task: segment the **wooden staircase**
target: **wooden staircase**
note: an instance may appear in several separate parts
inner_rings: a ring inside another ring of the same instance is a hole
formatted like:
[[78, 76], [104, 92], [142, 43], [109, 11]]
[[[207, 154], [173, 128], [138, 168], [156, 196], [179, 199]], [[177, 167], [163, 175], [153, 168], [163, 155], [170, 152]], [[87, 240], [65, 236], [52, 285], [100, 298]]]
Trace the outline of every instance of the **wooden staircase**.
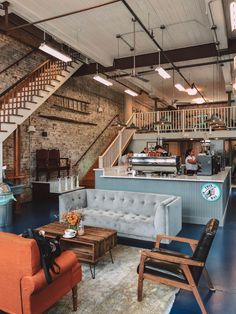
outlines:
[[88, 188], [95, 188], [95, 173], [94, 169], [97, 168], [98, 168], [99, 160], [97, 159], [86, 174], [82, 180], [81, 179], [80, 185], [85, 187]]
[[67, 79], [73, 75], [82, 64], [78, 62], [65, 63], [61, 61], [47, 60], [32, 72], [24, 77], [0, 95], [0, 144], [21, 124], [63, 84], [64, 84]]

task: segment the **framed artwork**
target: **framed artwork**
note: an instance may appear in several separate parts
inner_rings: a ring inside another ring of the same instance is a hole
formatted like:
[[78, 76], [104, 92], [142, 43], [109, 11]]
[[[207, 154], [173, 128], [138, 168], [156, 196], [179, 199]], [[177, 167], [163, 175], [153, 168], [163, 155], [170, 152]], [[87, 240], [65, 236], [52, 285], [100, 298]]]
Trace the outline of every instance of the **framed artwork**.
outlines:
[[148, 151], [153, 151], [155, 148], [157, 144], [157, 142], [147, 142], [146, 146], [148, 149]]

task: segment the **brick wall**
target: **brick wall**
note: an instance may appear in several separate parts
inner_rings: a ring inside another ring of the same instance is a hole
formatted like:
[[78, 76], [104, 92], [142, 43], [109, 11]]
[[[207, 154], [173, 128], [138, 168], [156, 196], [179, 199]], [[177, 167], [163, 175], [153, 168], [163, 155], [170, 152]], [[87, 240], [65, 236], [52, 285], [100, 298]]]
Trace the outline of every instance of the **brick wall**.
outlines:
[[[124, 95], [106, 87], [98, 83], [89, 77], [72, 77], [56, 92], [57, 94], [88, 102], [88, 107], [89, 115], [84, 115], [77, 113], [64, 110], [54, 106], [55, 102], [55, 97], [51, 96], [35, 113], [20, 126], [21, 132], [21, 168], [23, 172], [29, 172], [33, 181], [35, 177], [35, 155], [36, 149], [45, 148], [55, 148], [59, 149], [61, 153], [61, 157], [69, 157], [73, 166], [77, 161], [102, 131], [113, 117], [118, 113], [123, 118], [124, 102]], [[87, 155], [81, 161], [77, 167], [73, 169], [73, 173], [80, 173], [81, 178], [85, 174], [97, 158], [105, 149], [117, 132], [115, 128], [110, 127], [96, 143]], [[3, 149], [3, 159], [9, 171], [13, 169], [13, 151], [14, 153], [13, 134], [4, 142]], [[96, 126], [77, 124], [59, 121], [52, 121], [39, 115], [51, 115], [71, 119], [77, 121], [97, 123]], [[29, 124], [35, 126], [36, 132], [32, 134], [27, 133]], [[104, 110], [101, 114], [97, 112], [98, 105]], [[47, 137], [42, 136], [43, 131], [47, 132]], [[43, 180], [45, 176], [40, 177]]]
[[1, 50], [0, 57], [0, 94], [9, 87], [21, 78], [32, 71], [34, 69], [40, 64], [47, 59], [46, 55], [38, 51], [33, 53], [26, 58], [21, 61], [17, 64], [6, 71], [2, 73], [1, 72], [16, 61], [32, 50], [33, 49], [17, 41], [10, 37], [0, 33], [0, 52]]
[[[30, 173], [30, 178], [21, 182], [29, 185], [30, 181], [35, 179], [35, 153], [37, 149], [46, 148], [55, 148], [59, 149], [61, 153], [61, 157], [69, 157], [73, 166], [116, 114], [119, 114], [122, 120], [124, 112], [124, 95], [98, 83], [90, 77], [80, 77], [73, 76], [55, 93], [65, 96], [88, 102], [89, 115], [84, 115], [77, 113], [64, 110], [54, 106], [55, 102], [55, 97], [51, 96], [35, 113], [20, 126], [21, 134], [21, 168], [22, 172]], [[7, 71], [0, 75], [0, 93], [10, 86], [19, 79], [30, 72], [45, 60], [47, 56], [37, 51]], [[24, 45], [9, 37], [0, 34], [0, 72], [8, 66], [28, 52], [32, 49]], [[73, 168], [73, 173], [80, 173], [81, 178], [92, 165], [97, 158], [106, 148], [114, 137], [117, 132], [116, 128], [110, 127], [106, 131], [99, 139], [89, 152], [81, 161], [77, 167]], [[14, 145], [13, 134], [3, 142], [3, 158], [8, 170], [13, 170], [14, 150]], [[71, 122], [53, 121], [39, 116], [42, 115], [52, 115], [79, 121], [96, 123], [96, 126], [70, 123]], [[32, 134], [27, 133], [29, 124], [35, 126], [36, 132]], [[102, 107], [103, 111], [101, 114], [97, 112], [97, 107]], [[47, 137], [42, 136], [43, 131], [47, 132]], [[45, 176], [40, 178], [44, 180]]]

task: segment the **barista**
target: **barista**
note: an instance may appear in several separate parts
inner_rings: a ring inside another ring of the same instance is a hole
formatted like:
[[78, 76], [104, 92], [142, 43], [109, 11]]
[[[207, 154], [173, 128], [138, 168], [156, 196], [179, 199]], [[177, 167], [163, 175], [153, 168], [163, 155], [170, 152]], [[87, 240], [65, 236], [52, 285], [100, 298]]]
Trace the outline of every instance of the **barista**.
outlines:
[[194, 151], [192, 148], [187, 150], [186, 155], [185, 162], [187, 175], [192, 175], [197, 173], [198, 167], [197, 161], [194, 153]]
[[159, 145], [156, 145], [155, 149], [156, 155], [157, 156], [164, 156], [168, 155], [167, 151], [163, 149], [163, 147]]

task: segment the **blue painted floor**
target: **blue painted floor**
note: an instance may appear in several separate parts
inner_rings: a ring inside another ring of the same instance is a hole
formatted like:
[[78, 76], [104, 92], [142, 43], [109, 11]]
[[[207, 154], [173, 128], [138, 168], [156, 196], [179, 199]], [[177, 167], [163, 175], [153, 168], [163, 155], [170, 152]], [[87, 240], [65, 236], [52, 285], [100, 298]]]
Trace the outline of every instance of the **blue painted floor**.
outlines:
[[[226, 218], [225, 226], [219, 228], [212, 246], [207, 262], [207, 268], [216, 289], [216, 293], [210, 293], [206, 286], [204, 279], [200, 280], [200, 292], [207, 310], [211, 314], [236, 314], [236, 189], [233, 189]], [[58, 209], [56, 203], [28, 203], [23, 206], [20, 213], [14, 215], [12, 226], [0, 228], [0, 231], [6, 231], [19, 234], [28, 228], [37, 227], [53, 221], [58, 218]], [[198, 305], [191, 293], [181, 290], [178, 294], [170, 314], [201, 314]], [[184, 224], [180, 235], [186, 237], [198, 239], [203, 227], [202, 225]], [[175, 244], [170, 245], [172, 249], [190, 254], [191, 250], [184, 244]]]

